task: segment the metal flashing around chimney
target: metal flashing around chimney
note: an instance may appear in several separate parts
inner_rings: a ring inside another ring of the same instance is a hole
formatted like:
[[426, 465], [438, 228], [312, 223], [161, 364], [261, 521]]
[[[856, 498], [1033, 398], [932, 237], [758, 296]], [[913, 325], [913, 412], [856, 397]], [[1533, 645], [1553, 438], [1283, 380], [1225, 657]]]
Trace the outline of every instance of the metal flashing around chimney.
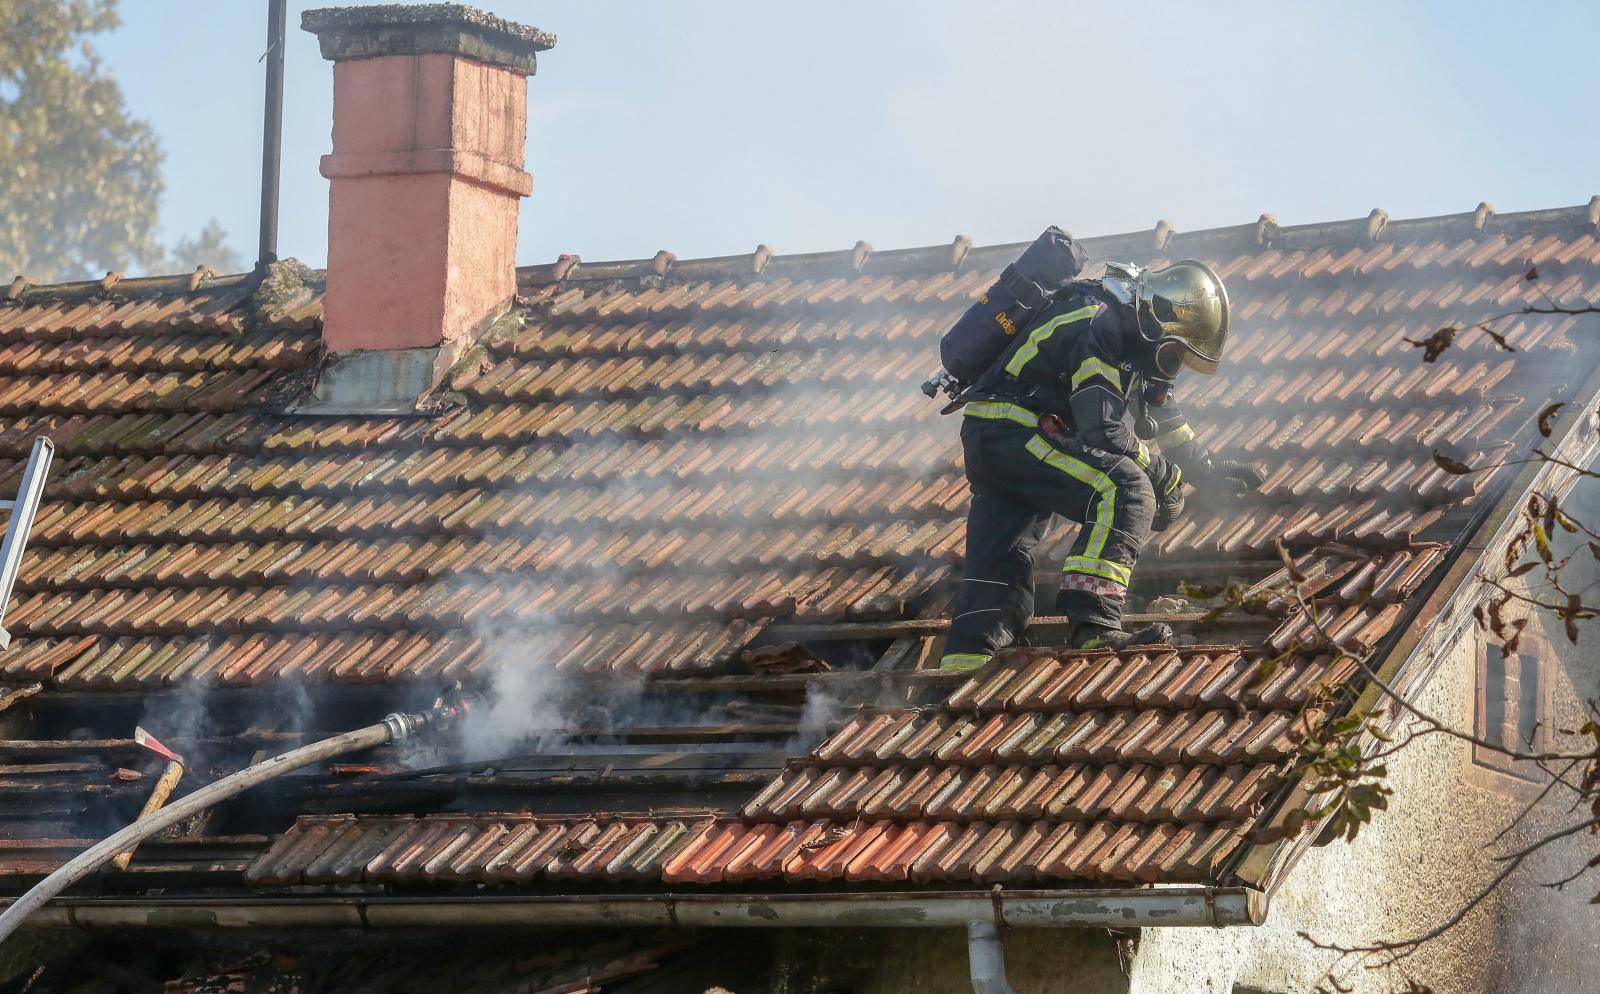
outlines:
[[400, 415], [418, 413], [417, 400], [433, 386], [434, 371], [441, 351], [438, 346], [395, 350], [354, 350], [329, 354], [310, 394], [291, 403], [288, 412], [303, 415]]
[[328, 352], [310, 390], [286, 405], [287, 413], [317, 416], [379, 415], [432, 415], [440, 395], [457, 367], [484, 361], [486, 345], [521, 330], [526, 315], [513, 306], [475, 333], [437, 346], [390, 350], [339, 350]]

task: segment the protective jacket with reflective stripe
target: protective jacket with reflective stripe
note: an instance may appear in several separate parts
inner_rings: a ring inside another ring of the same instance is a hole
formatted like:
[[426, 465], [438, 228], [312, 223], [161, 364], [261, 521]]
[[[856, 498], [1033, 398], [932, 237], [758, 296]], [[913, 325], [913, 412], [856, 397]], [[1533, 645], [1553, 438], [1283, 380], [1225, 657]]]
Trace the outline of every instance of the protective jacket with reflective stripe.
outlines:
[[[1144, 409], [1139, 384], [1149, 361], [1138, 347], [1143, 341], [1132, 324], [1132, 312], [1109, 295], [1076, 286], [1060, 294], [1013, 343], [967, 395], [973, 400], [1011, 403], [1038, 414], [1060, 417], [1084, 445], [1133, 458], [1148, 471], [1160, 497], [1164, 485], [1175, 486], [1181, 475], [1159, 454], [1152, 453], [1138, 438], [1132, 425]], [[1193, 438], [1176, 403], [1170, 402], [1152, 410], [1165, 437], [1164, 445], [1177, 446]]]

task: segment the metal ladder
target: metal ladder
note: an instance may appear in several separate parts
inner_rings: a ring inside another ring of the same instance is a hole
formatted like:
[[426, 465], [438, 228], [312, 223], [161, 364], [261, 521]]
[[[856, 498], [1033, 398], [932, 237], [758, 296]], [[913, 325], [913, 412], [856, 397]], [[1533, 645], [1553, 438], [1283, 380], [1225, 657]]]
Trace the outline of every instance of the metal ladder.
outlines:
[[[0, 508], [11, 511], [0, 546], [0, 623], [4, 617], [39, 504], [54, 452], [54, 446], [49, 438], [41, 436], [36, 438], [22, 477], [18, 493], [14, 500], [0, 500]], [[0, 651], [9, 648], [11, 640], [10, 633], [0, 624]]]

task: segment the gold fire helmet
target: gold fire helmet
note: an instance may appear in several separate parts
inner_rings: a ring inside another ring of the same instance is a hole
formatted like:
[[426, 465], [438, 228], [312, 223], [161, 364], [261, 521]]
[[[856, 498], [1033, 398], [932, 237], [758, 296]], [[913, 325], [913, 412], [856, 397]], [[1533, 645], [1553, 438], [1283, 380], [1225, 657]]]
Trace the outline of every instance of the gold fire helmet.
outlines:
[[1138, 327], [1144, 338], [1156, 347], [1156, 365], [1166, 376], [1175, 376], [1183, 365], [1207, 375], [1217, 372], [1223, 354], [1229, 319], [1229, 301], [1223, 282], [1209, 266], [1196, 260], [1183, 260], [1162, 269], [1141, 271], [1135, 286], [1135, 307]]

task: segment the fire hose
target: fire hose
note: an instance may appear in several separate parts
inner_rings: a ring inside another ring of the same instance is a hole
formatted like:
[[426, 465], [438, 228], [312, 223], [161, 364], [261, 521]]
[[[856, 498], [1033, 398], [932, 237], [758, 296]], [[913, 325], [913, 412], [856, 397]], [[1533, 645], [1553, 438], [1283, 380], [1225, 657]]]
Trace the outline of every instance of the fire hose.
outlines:
[[0, 917], [0, 944], [31, 915], [76, 882], [128, 850], [189, 817], [266, 782], [299, 769], [352, 752], [406, 740], [432, 726], [443, 725], [462, 717], [471, 707], [465, 698], [446, 703], [442, 698], [433, 707], [422, 711], [390, 714], [380, 722], [297, 748], [236, 772], [214, 782], [157, 811], [135, 821], [69, 860], [17, 899]]

